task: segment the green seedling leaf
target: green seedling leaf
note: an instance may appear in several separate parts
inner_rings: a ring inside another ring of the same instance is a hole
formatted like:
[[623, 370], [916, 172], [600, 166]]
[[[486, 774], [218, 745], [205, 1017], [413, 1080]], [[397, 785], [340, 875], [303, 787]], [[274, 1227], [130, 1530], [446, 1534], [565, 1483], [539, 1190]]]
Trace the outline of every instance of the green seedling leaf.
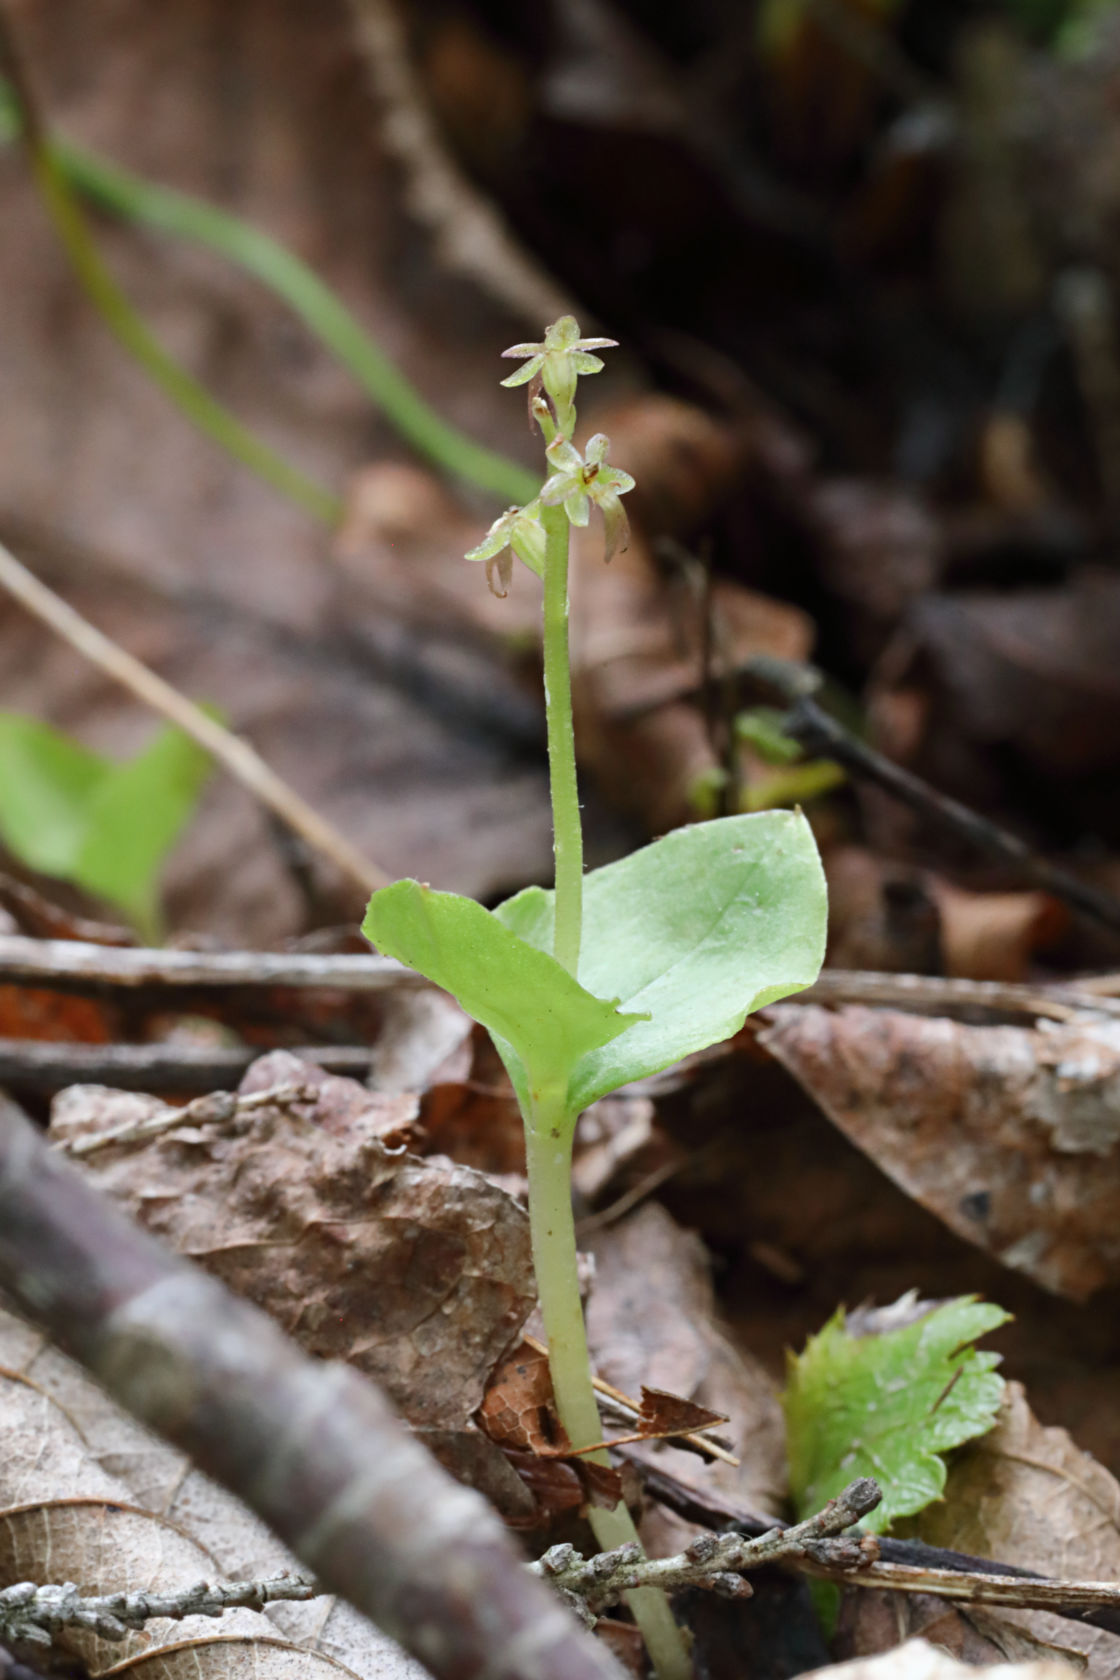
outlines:
[[363, 927], [364, 935], [383, 953], [397, 958], [455, 996], [465, 1010], [516, 1056], [519, 1076], [515, 1083], [526, 1114], [535, 1093], [567, 1089], [571, 1068], [590, 1053], [629, 1029], [640, 1016], [619, 1014], [617, 1000], [607, 1001], [586, 991], [554, 958], [512, 932], [498, 917], [471, 899], [433, 890], [409, 879], [373, 893]]
[[38, 720], [13, 713], [0, 713], [0, 837], [15, 856], [35, 871], [70, 879], [86, 828], [86, 816], [91, 796], [107, 770], [107, 760]]
[[192, 817], [212, 765], [208, 754], [180, 729], [168, 728], [160, 731], [147, 748], [128, 762], [110, 765], [92, 794], [87, 811], [86, 829], [75, 861], [73, 879], [85, 888], [119, 906], [147, 938], [154, 940], [159, 933], [159, 878], [163, 861]]
[[194, 810], [211, 764], [207, 754], [181, 731], [166, 728], [136, 757], [120, 765], [80, 745], [41, 721], [11, 713], [0, 713], [0, 839], [30, 868], [68, 881], [109, 901], [135, 923], [145, 937], [155, 938], [158, 931], [158, 879], [163, 860]]
[[988, 1431], [995, 1421], [1005, 1383], [995, 1370], [1000, 1356], [968, 1345], [1008, 1321], [1009, 1315], [997, 1306], [966, 1296], [937, 1306], [916, 1321], [878, 1334], [850, 1335], [842, 1308], [799, 1356], [789, 1356], [789, 1382], [784, 1396], [792, 1493], [800, 1516], [813, 1514], [856, 1477], [873, 1476], [883, 1490], [883, 1502], [863, 1526], [881, 1533], [897, 1518], [916, 1513], [941, 1496], [947, 1476], [942, 1454]]
[[[811, 829], [800, 813], [770, 812], [726, 818], [677, 830], [625, 858], [587, 875], [584, 891], [584, 939], [578, 979], [592, 994], [619, 998], [622, 1010], [649, 1016], [621, 1037], [585, 1050], [572, 1070], [568, 1102], [575, 1113], [627, 1082], [656, 1073], [688, 1055], [735, 1034], [750, 1012], [810, 985], [817, 977], [824, 954], [827, 908], [825, 879]], [[552, 952], [553, 892], [530, 887], [494, 912], [509, 929], [540, 950]], [[515, 1086], [524, 1075], [506, 1058]]]

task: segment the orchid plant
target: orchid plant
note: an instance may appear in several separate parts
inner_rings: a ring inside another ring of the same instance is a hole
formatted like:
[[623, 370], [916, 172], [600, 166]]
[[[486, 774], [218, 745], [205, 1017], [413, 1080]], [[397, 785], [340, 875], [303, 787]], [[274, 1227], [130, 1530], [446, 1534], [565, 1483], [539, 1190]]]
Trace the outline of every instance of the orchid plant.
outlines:
[[[488, 1029], [513, 1082], [525, 1126], [532, 1246], [557, 1412], [573, 1450], [595, 1448], [604, 1438], [593, 1387], [579, 1288], [569, 1177], [578, 1115], [594, 1101], [735, 1033], [750, 1012], [813, 983], [823, 958], [826, 917], [825, 880], [812, 833], [801, 814], [781, 811], [729, 817], [677, 830], [627, 857], [584, 876], [571, 698], [568, 571], [570, 527], [588, 525], [593, 506], [603, 515], [606, 560], [630, 541], [622, 497], [635, 487], [630, 475], [608, 463], [609, 439], [598, 433], [581, 452], [575, 443], [577, 378], [602, 370], [597, 351], [616, 341], [583, 337], [573, 316], [549, 326], [541, 343], [516, 345], [503, 354], [525, 362], [503, 385], [528, 384], [529, 411], [544, 438], [547, 475], [535, 500], [502, 513], [467, 559], [484, 563], [495, 594], [508, 592], [516, 559], [543, 580], [543, 658], [555, 858], [555, 888], [530, 887], [492, 911], [469, 899], [404, 879], [373, 894], [363, 928], [376, 947], [424, 974]], [[644, 1587], [627, 1600], [645, 1638], [658, 1680], [685, 1680], [691, 1671], [685, 1644], [664, 1593]], [[606, 1550], [638, 1539], [630, 1513], [621, 1501], [614, 1509], [591, 1509], [587, 1520]], [[608, 1463], [603, 1448], [584, 1455]]]

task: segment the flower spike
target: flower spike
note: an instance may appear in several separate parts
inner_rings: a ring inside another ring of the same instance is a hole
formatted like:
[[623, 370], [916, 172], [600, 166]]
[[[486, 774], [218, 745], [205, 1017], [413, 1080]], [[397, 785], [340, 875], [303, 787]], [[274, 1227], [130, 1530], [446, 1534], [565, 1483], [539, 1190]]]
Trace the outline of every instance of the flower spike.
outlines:
[[597, 434], [589, 440], [584, 456], [565, 437], [558, 437], [547, 448], [546, 455], [553, 472], [541, 491], [540, 502], [550, 506], [562, 503], [571, 524], [586, 526], [589, 521], [591, 503], [599, 506], [604, 518], [606, 544], [604, 559], [609, 562], [616, 552], [629, 546], [629, 521], [619, 498], [634, 488], [635, 481], [631, 475], [606, 463], [610, 440], [603, 434]]
[[492, 593], [501, 598], [507, 596], [512, 579], [514, 555], [539, 577], [543, 574], [545, 550], [545, 535], [538, 518], [539, 503], [535, 502], [526, 507], [511, 507], [494, 522], [483, 541], [464, 556], [469, 561], [486, 561], [487, 580]]
[[525, 365], [500, 383], [507, 388], [529, 383], [530, 422], [534, 416], [533, 403], [543, 385], [555, 413], [557, 428], [562, 436], [570, 437], [575, 421], [574, 400], [578, 375], [600, 372], [604, 364], [592, 350], [616, 346], [617, 342], [608, 338], [581, 338], [578, 321], [567, 314], [547, 328], [543, 342], [517, 344], [501, 353], [507, 358], [527, 358]]

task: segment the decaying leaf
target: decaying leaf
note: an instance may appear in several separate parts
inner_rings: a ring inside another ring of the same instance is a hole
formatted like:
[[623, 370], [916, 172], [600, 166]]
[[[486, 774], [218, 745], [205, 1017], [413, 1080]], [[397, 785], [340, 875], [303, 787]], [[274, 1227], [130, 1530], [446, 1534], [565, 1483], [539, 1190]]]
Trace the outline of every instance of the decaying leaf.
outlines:
[[954, 1021], [862, 1008], [776, 1007], [759, 1037], [838, 1127], [904, 1189], [958, 1233], [1055, 1292], [1082, 1299], [1120, 1278], [1120, 1023], [1089, 1017], [1035, 1027], [967, 1026]]
[[922, 1639], [911, 1639], [896, 1648], [870, 1658], [860, 1657], [851, 1661], [816, 1670], [804, 1680], [874, 1680], [1071, 1680], [1071, 1669], [1061, 1661], [974, 1666], [961, 1661]]
[[[722, 1433], [740, 1462], [703, 1464], [698, 1457], [668, 1443], [654, 1443], [634, 1449], [685, 1482], [721, 1490], [753, 1510], [776, 1511], [785, 1488], [784, 1427], [770, 1375], [729, 1340], [716, 1313], [707, 1253], [697, 1236], [682, 1229], [662, 1206], [651, 1201], [621, 1220], [596, 1232], [592, 1243], [597, 1269], [588, 1308], [588, 1328], [594, 1362], [599, 1373], [625, 1393], [636, 1394], [645, 1386], [671, 1392], [730, 1419]], [[643, 1529], [651, 1548], [675, 1550], [689, 1539], [676, 1519], [651, 1509]]]
[[[88, 1594], [133, 1590], [173, 1591], [203, 1579], [242, 1580], [301, 1572], [298, 1563], [251, 1512], [121, 1410], [79, 1369], [20, 1320], [0, 1310], [0, 1582], [73, 1580]], [[366, 1680], [425, 1680], [425, 1671], [348, 1605], [325, 1595], [312, 1601], [275, 1604], [264, 1614], [242, 1608], [211, 1618], [152, 1621], [117, 1644], [83, 1630], [68, 1630], [59, 1640], [61, 1652], [96, 1675], [109, 1669], [169, 1680], [227, 1680], [242, 1668], [265, 1680], [342, 1680], [351, 1671]]]
[[[1114, 1581], [1120, 1578], [1120, 1484], [1101, 1464], [1077, 1448], [1064, 1429], [1042, 1426], [1032, 1413], [1020, 1385], [1010, 1384], [996, 1430], [962, 1449], [951, 1466], [943, 1500], [909, 1524], [911, 1533], [933, 1544], [1000, 1559], [1061, 1579]], [[1037, 1611], [1023, 1612], [1000, 1609], [998, 1618], [1058, 1647], [1085, 1655], [1091, 1680], [1114, 1680], [1120, 1672], [1120, 1636]]]
[[[319, 1357], [345, 1359], [380, 1382], [412, 1423], [437, 1428], [461, 1428], [479, 1403], [491, 1368], [516, 1334], [534, 1301], [527, 1215], [516, 1202], [480, 1174], [445, 1161], [424, 1162], [387, 1146], [380, 1135], [388, 1116], [399, 1125], [404, 1099], [370, 1093], [354, 1081], [327, 1078], [298, 1064], [322, 1093], [311, 1113], [265, 1108], [236, 1122], [163, 1135], [144, 1147], [114, 1145], [84, 1159], [85, 1170], [153, 1232], [270, 1313], [302, 1346]], [[70, 1134], [84, 1104], [97, 1103], [98, 1125], [106, 1124], [117, 1102], [135, 1100], [73, 1086], [55, 1105]], [[274, 1055], [262, 1075], [246, 1075], [273, 1083], [278, 1063]]]

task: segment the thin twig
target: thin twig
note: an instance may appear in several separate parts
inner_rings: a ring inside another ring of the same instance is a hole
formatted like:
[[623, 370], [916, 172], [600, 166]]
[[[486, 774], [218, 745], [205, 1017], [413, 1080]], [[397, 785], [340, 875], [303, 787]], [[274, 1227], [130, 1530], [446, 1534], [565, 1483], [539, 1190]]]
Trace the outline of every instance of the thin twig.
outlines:
[[59, 1151], [75, 1157], [85, 1156], [110, 1146], [146, 1142], [180, 1126], [227, 1125], [247, 1114], [269, 1107], [288, 1108], [300, 1103], [315, 1102], [320, 1093], [313, 1085], [286, 1083], [246, 1095], [217, 1090], [181, 1106], [164, 1109], [155, 1114], [69, 1139], [59, 1139], [52, 1144]]
[[39, 580], [0, 543], [0, 586], [63, 640], [147, 706], [182, 729], [283, 822], [367, 894], [388, 883], [391, 877], [362, 854], [268, 766], [249, 744], [229, 731], [88, 621]]
[[[53, 1091], [75, 1084], [98, 1084], [129, 1091], [223, 1092], [236, 1085], [263, 1052], [254, 1046], [208, 1046], [172, 1043], [91, 1045], [75, 1043], [0, 1038], [0, 1083], [38, 1091]], [[371, 1069], [372, 1051], [363, 1046], [298, 1045], [292, 1053], [327, 1072], [365, 1081]]]
[[478, 190], [451, 157], [424, 98], [410, 55], [404, 21], [393, 0], [350, 0], [356, 38], [383, 110], [382, 138], [403, 169], [407, 207], [434, 236], [438, 255], [450, 268], [469, 277], [480, 288], [537, 327], [570, 311], [572, 305], [558, 282], [521, 245], [501, 214]]
[[[740, 1461], [717, 1441], [712, 1440], [707, 1433], [698, 1431], [685, 1434], [679, 1438], [678, 1445], [690, 1448], [709, 1460], [719, 1460], [737, 1468]], [[641, 1415], [641, 1407], [632, 1398], [599, 1376], [593, 1376], [592, 1385], [598, 1395], [612, 1403], [627, 1421], [633, 1421]], [[547, 1356], [548, 1346], [530, 1334], [523, 1332], [523, 1341], [539, 1354]]]
[[206, 952], [140, 947], [118, 948], [67, 940], [40, 940], [20, 935], [0, 935], [0, 982], [99, 991], [104, 989], [182, 991], [234, 988], [319, 988], [364, 993], [428, 986], [426, 981], [394, 960], [376, 955], [331, 955], [245, 951]]
[[[227, 988], [323, 988], [349, 992], [367, 992], [427, 986], [426, 980], [394, 960], [370, 954], [334, 955], [241, 951], [217, 952], [111, 947], [74, 940], [41, 940], [22, 935], [0, 935], [0, 982], [82, 991], [155, 989], [186, 992]], [[1120, 1015], [1120, 998], [1108, 996], [1108, 988], [1120, 990], [1120, 976], [1043, 986], [852, 970], [824, 970], [814, 985], [789, 1000], [794, 1003], [859, 1003], [927, 1012], [974, 1010], [997, 1015], [1046, 1016], [1063, 1021], [1083, 1011]]]
[[[751, 1540], [739, 1534], [703, 1535], [675, 1557], [647, 1559], [636, 1545], [624, 1546], [587, 1560], [570, 1543], [555, 1546], [530, 1568], [548, 1579], [567, 1599], [576, 1598], [592, 1616], [620, 1600], [626, 1592], [647, 1585], [671, 1592], [687, 1587], [702, 1587], [729, 1597], [750, 1597], [751, 1590], [741, 1573], [781, 1560], [803, 1558], [823, 1543], [843, 1533], [880, 1503], [882, 1494], [874, 1480], [862, 1477], [813, 1517], [789, 1528], [774, 1527], [765, 1534]], [[846, 1550], [853, 1568], [877, 1555], [877, 1541], [866, 1535]]]
[[151, 1619], [181, 1620], [191, 1616], [218, 1617], [231, 1608], [262, 1609], [271, 1602], [309, 1600], [324, 1592], [315, 1579], [292, 1574], [258, 1581], [222, 1583], [197, 1582], [168, 1595], [141, 1591], [83, 1597], [75, 1583], [39, 1586], [25, 1581], [0, 1590], [0, 1644], [50, 1646], [53, 1633], [67, 1627], [81, 1627], [108, 1641], [120, 1642]]
[[810, 754], [834, 759], [855, 776], [871, 781], [930, 821], [960, 837], [979, 850], [1013, 864], [1024, 879], [1068, 903], [1072, 908], [1114, 930], [1120, 930], [1120, 898], [1086, 884], [1034, 852], [1023, 840], [962, 803], [946, 795], [865, 744], [828, 713], [813, 699], [821, 678], [811, 667], [760, 654], [746, 662], [745, 673], [780, 695], [789, 707], [782, 726]]
[[[879, 1537], [876, 1563], [853, 1562], [845, 1556], [831, 1557], [821, 1548], [786, 1561], [806, 1573], [852, 1585], [912, 1592], [1024, 1608], [1042, 1608], [1068, 1619], [1120, 1634], [1120, 1584], [1068, 1582], [1042, 1577], [1027, 1569], [913, 1541]], [[721, 1530], [732, 1527], [743, 1536], [758, 1537], [770, 1531], [770, 1519], [736, 1505], [714, 1489], [698, 1489], [624, 1451], [621, 1456], [636, 1465], [647, 1494], [689, 1522]]]

